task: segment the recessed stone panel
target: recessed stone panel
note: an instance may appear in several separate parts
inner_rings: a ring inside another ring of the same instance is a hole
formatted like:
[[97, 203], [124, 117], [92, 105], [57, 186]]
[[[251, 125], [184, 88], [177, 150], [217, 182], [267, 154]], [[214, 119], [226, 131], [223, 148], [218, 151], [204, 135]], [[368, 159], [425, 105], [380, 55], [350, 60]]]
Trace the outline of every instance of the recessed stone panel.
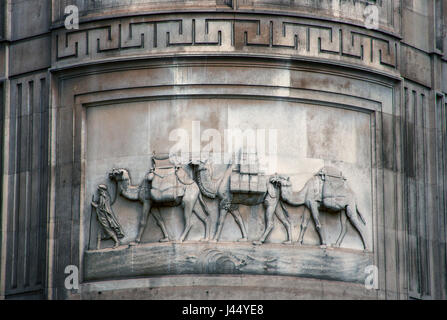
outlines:
[[[102, 228], [96, 219], [95, 209], [91, 207], [90, 199], [97, 199], [97, 186], [104, 183], [108, 188], [114, 214], [121, 225], [124, 237], [120, 239], [122, 246], [132, 245], [140, 232], [142, 244], [157, 243], [165, 237], [157, 219], [159, 213], [167, 231], [167, 236], [171, 242], [180, 242], [186, 226], [186, 219], [191, 219], [191, 229], [184, 240], [197, 242], [206, 236], [206, 225], [198, 215], [186, 212], [182, 206], [158, 205], [150, 211], [144, 231], [140, 231], [141, 222], [143, 218], [143, 202], [131, 199], [123, 194], [116, 194], [117, 184], [107, 175], [115, 168], [125, 168], [130, 175], [131, 185], [142, 188], [151, 166], [152, 153], [158, 154], [169, 153], [175, 146], [184, 145], [189, 153], [193, 153], [194, 139], [199, 138], [201, 151], [208, 150], [212, 180], [216, 187], [225, 180], [225, 173], [230, 164], [226, 162], [228, 152], [236, 156], [242, 150], [256, 150], [259, 162], [259, 174], [271, 176], [277, 173], [289, 177], [294, 195], [307, 187], [306, 182], [313, 179], [322, 167], [337, 167], [343, 174], [346, 184], [355, 191], [352, 199], [366, 221], [366, 225], [362, 227], [368, 247], [372, 250], [373, 196], [371, 179], [374, 173], [371, 164], [371, 116], [367, 113], [321, 105], [312, 105], [296, 102], [276, 100], [224, 98], [180, 98], [167, 100], [151, 100], [86, 107], [85, 140], [87, 144], [86, 151], [85, 183], [84, 230], [86, 247], [96, 251], [89, 254], [93, 256], [113, 246], [113, 240], [103, 240], [98, 248], [97, 235]], [[306, 220], [308, 228], [303, 233], [302, 242], [318, 251], [320, 240], [309, 208], [304, 202], [296, 207], [285, 202], [277, 207], [277, 211], [284, 210], [286, 219], [290, 224], [290, 236], [284, 222], [275, 215], [270, 217], [274, 226], [265, 239], [265, 243], [279, 244], [291, 238], [293, 242], [287, 246], [289, 252], [301, 252], [297, 242], [300, 238], [301, 224]], [[230, 212], [223, 221], [219, 220], [221, 214], [219, 210], [221, 198], [203, 197], [209, 211], [210, 237], [216, 236], [220, 223], [222, 230], [217, 240], [236, 243], [244, 234], [235, 215]], [[265, 207], [262, 201], [249, 206], [240, 204], [237, 210], [246, 230], [248, 243], [255, 242], [262, 238], [268, 224]], [[322, 205], [319, 218], [324, 228], [327, 245], [335, 244], [342, 231], [343, 211], [334, 212]], [[347, 234], [340, 246], [362, 252], [363, 246], [359, 231], [347, 219]], [[204, 212], [198, 201], [194, 207], [196, 211]], [[123, 265], [132, 264], [125, 257], [121, 257]], [[186, 167], [189, 177], [194, 177], [194, 172]], [[287, 269], [282, 270], [279, 274], [288, 273]], [[172, 271], [165, 270], [166, 275]]]

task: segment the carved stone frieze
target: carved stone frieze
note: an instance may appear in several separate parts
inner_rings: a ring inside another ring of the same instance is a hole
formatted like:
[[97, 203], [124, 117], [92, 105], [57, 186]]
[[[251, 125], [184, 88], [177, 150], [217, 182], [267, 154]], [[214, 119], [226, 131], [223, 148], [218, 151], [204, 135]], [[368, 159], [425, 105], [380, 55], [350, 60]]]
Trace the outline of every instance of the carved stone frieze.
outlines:
[[53, 34], [53, 42], [56, 49], [53, 58], [54, 65], [60, 67], [96, 61], [139, 56], [159, 56], [177, 54], [243, 54], [248, 50], [253, 54], [272, 56], [280, 56], [301, 59], [314, 59], [366, 67], [392, 74], [397, 72], [397, 55], [399, 51], [399, 43], [392, 37], [381, 35], [344, 24], [317, 23], [305, 19], [289, 17], [271, 17], [267, 18], [257, 15], [217, 15], [192, 14], [179, 16], [142, 16], [82, 24], [79, 30], [58, 29]]
[[[130, 245], [139, 244], [146, 227], [149, 215], [152, 213], [163, 234], [162, 242], [170, 241], [169, 234], [162, 215], [157, 208], [182, 206], [185, 224], [179, 242], [185, 241], [192, 226], [192, 216], [194, 212], [205, 225], [205, 235], [203, 241], [219, 242], [228, 212], [232, 215], [242, 235], [239, 241], [248, 242], [247, 226], [239, 211], [239, 205], [252, 206], [264, 205], [265, 213], [265, 228], [260, 238], [254, 239], [253, 244], [262, 245], [274, 228], [273, 220], [275, 215], [286, 229], [286, 237], [284, 244], [292, 244], [292, 226], [286, 204], [295, 207], [304, 205], [307, 209], [303, 215], [298, 242], [301, 246], [311, 215], [315, 223], [321, 246], [326, 247], [326, 231], [320, 220], [320, 208], [329, 212], [341, 214], [341, 231], [334, 246], [339, 248], [347, 232], [347, 220], [351, 223], [360, 236], [364, 249], [368, 252], [368, 241], [364, 227], [367, 223], [358, 206], [355, 195], [348, 185], [346, 179], [340, 171], [332, 167], [323, 167], [309, 180], [299, 192], [292, 192], [292, 184], [288, 176], [276, 174], [266, 177], [251, 166], [237, 165], [230, 163], [221, 178], [214, 182], [210, 172], [212, 166], [205, 161], [190, 161], [185, 165], [155, 166], [154, 155], [152, 159], [153, 166], [139, 185], [133, 185], [128, 169], [112, 169], [108, 177], [117, 184], [117, 193], [129, 201], [139, 201], [142, 205], [142, 211], [137, 238]], [[107, 234], [115, 240], [115, 249], [119, 244], [117, 231], [120, 227], [115, 217], [111, 220], [107, 217], [114, 217], [106, 187], [99, 185], [100, 202], [91, 204], [97, 208], [99, 222]], [[218, 211], [214, 216], [218, 217], [215, 228], [211, 228], [211, 218], [209, 209], [203, 197], [218, 201]], [[254, 180], [265, 185], [260, 187], [249, 182], [244, 186], [243, 180], [249, 181]], [[201, 206], [202, 212], [196, 205]]]

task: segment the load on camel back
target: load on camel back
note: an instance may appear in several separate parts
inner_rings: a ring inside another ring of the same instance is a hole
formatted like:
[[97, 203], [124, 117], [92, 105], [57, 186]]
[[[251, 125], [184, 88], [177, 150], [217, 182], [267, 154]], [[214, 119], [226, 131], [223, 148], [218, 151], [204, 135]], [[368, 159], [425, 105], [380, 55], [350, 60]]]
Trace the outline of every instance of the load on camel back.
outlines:
[[322, 204], [326, 207], [335, 211], [342, 210], [346, 205], [346, 198], [350, 196], [349, 188], [346, 182], [346, 179], [343, 175], [341, 171], [333, 167], [325, 166], [318, 173], [321, 177], [323, 182], [322, 195]]
[[268, 177], [260, 172], [259, 165], [259, 160], [256, 153], [244, 152], [240, 154], [239, 164], [235, 165], [231, 174], [230, 183], [230, 189], [231, 193], [236, 194], [242, 194], [246, 193], [253, 194], [259, 194], [262, 198], [267, 190], [267, 183]]
[[184, 196], [185, 190], [184, 185], [193, 183], [193, 181], [184, 170], [180, 170], [181, 167], [171, 162], [168, 154], [154, 154], [152, 156], [152, 167], [147, 175], [147, 180], [151, 185], [150, 192], [151, 198], [158, 202], [172, 202], [173, 204], [181, 202], [181, 198]]

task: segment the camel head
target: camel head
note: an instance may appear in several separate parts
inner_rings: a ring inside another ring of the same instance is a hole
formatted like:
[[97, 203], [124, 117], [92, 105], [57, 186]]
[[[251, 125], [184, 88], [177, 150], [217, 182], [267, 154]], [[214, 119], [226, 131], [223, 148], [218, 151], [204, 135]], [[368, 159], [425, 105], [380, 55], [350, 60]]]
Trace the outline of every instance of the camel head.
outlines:
[[205, 171], [210, 171], [210, 167], [208, 163], [208, 158], [201, 160], [203, 159], [193, 159], [191, 158], [187, 164], [187, 166], [190, 166], [196, 174], [204, 174], [208, 173]]
[[200, 160], [192, 160], [191, 159], [190, 164], [196, 168], [197, 172], [204, 171], [209, 169], [207, 165], [208, 159], [203, 160], [199, 159]]
[[113, 168], [109, 173], [109, 178], [118, 182], [121, 181], [128, 180], [129, 178], [129, 174], [127, 169], [122, 168], [116, 169], [118, 168]]
[[280, 190], [281, 198], [287, 203], [295, 204], [293, 189], [292, 191], [292, 184], [290, 180], [290, 177], [287, 177], [282, 175], [274, 174], [269, 180], [270, 183], [276, 188]]
[[269, 182], [273, 184], [275, 187], [280, 188], [284, 188], [291, 187], [290, 177], [288, 177], [284, 176], [276, 174], [272, 176], [271, 176], [269, 180]]

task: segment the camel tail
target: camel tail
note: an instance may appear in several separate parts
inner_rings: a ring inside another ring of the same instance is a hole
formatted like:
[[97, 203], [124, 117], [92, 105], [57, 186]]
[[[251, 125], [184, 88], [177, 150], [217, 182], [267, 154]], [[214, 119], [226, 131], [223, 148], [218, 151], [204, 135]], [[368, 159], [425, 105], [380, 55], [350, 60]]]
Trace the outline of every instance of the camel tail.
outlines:
[[366, 221], [365, 219], [359, 210], [356, 204], [356, 210], [358, 214], [358, 215], [363, 223], [365, 225], [366, 225]]

